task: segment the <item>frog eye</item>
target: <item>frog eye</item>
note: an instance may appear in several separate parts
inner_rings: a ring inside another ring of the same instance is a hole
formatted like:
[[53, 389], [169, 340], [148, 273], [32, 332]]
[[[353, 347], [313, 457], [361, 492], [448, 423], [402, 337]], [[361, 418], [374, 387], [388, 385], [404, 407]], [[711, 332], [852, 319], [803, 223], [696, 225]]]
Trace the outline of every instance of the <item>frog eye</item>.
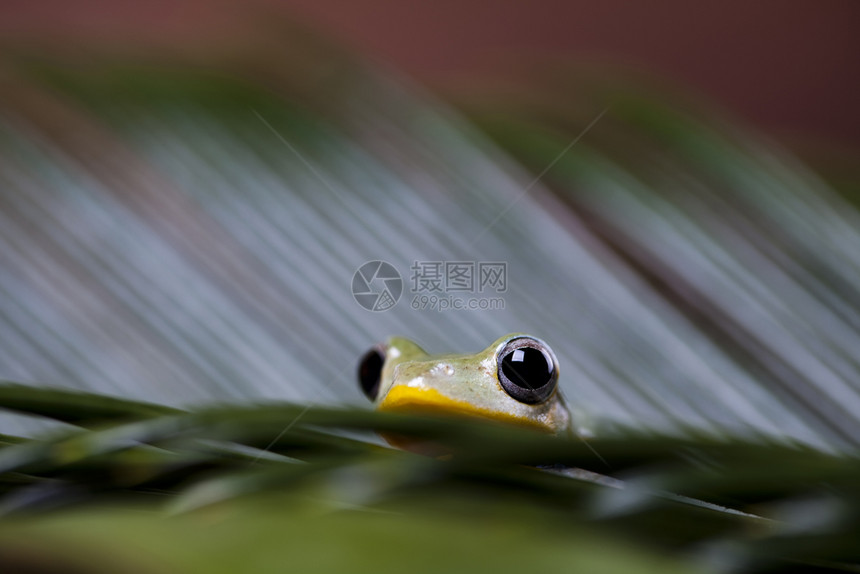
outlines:
[[380, 347], [374, 347], [365, 354], [359, 362], [358, 375], [359, 383], [365, 395], [372, 401], [376, 400], [380, 386], [382, 371], [385, 359], [385, 351]]
[[556, 359], [550, 348], [543, 342], [530, 337], [520, 337], [507, 342], [498, 355], [498, 378], [505, 391], [513, 398], [523, 403], [534, 404], [543, 402], [551, 396], [557, 386], [558, 376], [558, 368]]

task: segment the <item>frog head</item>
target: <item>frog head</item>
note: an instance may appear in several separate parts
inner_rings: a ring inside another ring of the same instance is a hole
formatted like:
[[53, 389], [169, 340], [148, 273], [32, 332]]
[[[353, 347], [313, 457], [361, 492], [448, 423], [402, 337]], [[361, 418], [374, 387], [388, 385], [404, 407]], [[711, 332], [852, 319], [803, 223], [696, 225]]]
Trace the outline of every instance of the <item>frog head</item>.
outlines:
[[378, 411], [445, 414], [474, 416], [529, 427], [553, 434], [566, 433], [570, 428], [570, 416], [558, 387], [558, 362], [551, 348], [540, 339], [528, 335], [515, 333], [499, 338], [485, 349], [475, 354], [430, 355], [415, 343], [403, 337], [392, 337], [385, 343], [372, 348], [360, 361], [358, 376], [361, 387]]

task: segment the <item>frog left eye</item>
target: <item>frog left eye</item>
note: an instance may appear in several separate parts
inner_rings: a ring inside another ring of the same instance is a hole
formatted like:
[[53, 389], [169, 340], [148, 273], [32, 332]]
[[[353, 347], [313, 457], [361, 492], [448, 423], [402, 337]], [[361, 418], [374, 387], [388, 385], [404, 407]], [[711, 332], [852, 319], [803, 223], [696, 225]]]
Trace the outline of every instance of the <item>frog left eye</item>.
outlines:
[[557, 386], [558, 376], [558, 368], [556, 359], [550, 348], [542, 341], [529, 337], [519, 337], [507, 342], [498, 355], [498, 379], [505, 391], [513, 398], [523, 403], [534, 404], [546, 401], [552, 394]]
[[379, 347], [374, 347], [365, 354], [359, 363], [358, 376], [359, 383], [363, 392], [371, 401], [375, 401], [379, 392], [380, 385], [383, 367], [385, 359], [385, 353], [383, 349]]

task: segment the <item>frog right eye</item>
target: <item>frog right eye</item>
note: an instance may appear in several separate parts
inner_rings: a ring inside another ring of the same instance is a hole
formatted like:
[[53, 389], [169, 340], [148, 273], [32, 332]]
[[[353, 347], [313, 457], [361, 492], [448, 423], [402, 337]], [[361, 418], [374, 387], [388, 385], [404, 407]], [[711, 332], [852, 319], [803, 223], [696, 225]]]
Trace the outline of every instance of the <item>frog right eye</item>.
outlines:
[[380, 347], [374, 347], [367, 352], [362, 358], [359, 363], [358, 376], [359, 385], [364, 393], [371, 401], [375, 401], [379, 392], [383, 367], [385, 360], [385, 351]]
[[544, 342], [532, 337], [522, 336], [509, 340], [498, 354], [498, 380], [506, 392], [517, 401], [528, 404], [538, 404], [546, 401], [556, 389], [558, 380], [558, 363], [551, 349]]

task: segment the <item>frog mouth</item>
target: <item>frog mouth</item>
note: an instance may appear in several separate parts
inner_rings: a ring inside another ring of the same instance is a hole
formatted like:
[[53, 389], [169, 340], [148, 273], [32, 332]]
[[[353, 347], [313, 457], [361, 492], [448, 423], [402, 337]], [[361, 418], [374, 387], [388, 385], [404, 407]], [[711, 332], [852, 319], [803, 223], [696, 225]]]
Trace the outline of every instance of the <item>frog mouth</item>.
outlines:
[[395, 385], [389, 391], [378, 406], [379, 411], [419, 414], [449, 414], [455, 416], [474, 417], [493, 420], [509, 424], [514, 424], [553, 433], [551, 428], [539, 421], [512, 413], [484, 408], [462, 400], [454, 399], [443, 394], [436, 389], [411, 387], [406, 385]]

